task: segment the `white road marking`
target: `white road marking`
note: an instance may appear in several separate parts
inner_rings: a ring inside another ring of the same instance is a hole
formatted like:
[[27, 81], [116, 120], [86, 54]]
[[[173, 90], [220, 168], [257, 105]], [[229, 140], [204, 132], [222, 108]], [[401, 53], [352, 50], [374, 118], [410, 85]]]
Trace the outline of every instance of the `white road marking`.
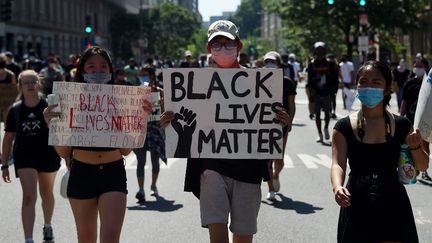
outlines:
[[317, 164], [330, 168], [331, 164], [331, 160], [329, 156], [325, 154], [317, 154], [317, 157], [307, 154], [298, 154], [298, 157], [302, 160], [306, 167], [310, 169], [314, 169], [319, 168], [317, 165]]
[[284, 157], [284, 168], [294, 168], [294, 166], [293, 162], [291, 158], [288, 154], [285, 154]]

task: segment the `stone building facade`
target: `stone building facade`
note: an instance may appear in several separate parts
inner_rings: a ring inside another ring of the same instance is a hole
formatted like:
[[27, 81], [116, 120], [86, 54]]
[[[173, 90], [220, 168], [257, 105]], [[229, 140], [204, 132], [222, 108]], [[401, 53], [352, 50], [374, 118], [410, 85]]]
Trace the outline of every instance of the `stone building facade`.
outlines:
[[[115, 11], [122, 11], [123, 8], [115, 1], [103, 0], [76, 0], [72, 1], [64, 0], [13, 0], [12, 5], [12, 19], [8, 21], [0, 23], [0, 51], [11, 51], [19, 58], [24, 56], [33, 50], [39, 58], [43, 58], [49, 53], [54, 53], [60, 56], [64, 61], [70, 53], [80, 53], [85, 47], [87, 37], [93, 43], [110, 49], [109, 24], [110, 18]], [[93, 30], [92, 34], [86, 34], [84, 30], [86, 21], [86, 16], [90, 19]]]

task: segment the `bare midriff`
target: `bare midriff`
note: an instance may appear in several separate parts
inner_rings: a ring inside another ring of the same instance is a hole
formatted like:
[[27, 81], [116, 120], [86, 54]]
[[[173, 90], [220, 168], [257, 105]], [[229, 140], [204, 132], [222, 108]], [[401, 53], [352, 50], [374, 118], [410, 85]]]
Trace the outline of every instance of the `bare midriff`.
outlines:
[[119, 149], [117, 149], [110, 151], [92, 151], [80, 150], [75, 148], [73, 152], [73, 158], [81, 162], [82, 162], [90, 164], [103, 164], [113, 162], [119, 160], [123, 158], [121, 154]]

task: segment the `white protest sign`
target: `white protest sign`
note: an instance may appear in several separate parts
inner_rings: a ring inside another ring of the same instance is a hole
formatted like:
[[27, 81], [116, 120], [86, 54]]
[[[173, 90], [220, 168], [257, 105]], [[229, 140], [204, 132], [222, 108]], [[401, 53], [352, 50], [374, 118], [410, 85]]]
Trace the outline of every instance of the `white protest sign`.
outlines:
[[125, 148], [138, 148], [143, 146], [146, 136], [148, 112], [144, 110], [145, 103], [150, 104], [150, 88], [148, 87], [95, 84], [64, 82], [54, 82], [53, 93], [59, 95], [62, 114], [61, 119], [52, 119], [50, 124], [48, 145], [55, 145], [81, 147], [102, 147]]
[[246, 159], [282, 159], [282, 127], [275, 118], [275, 112], [282, 102], [283, 84], [283, 78], [282, 69], [222, 69], [207, 68], [203, 69], [163, 69], [164, 91], [164, 100], [165, 110], [175, 112], [175, 118], [165, 130], [166, 136], [166, 151], [167, 157], [185, 158], [213, 158]]
[[431, 92], [432, 88], [432, 69], [428, 75], [424, 76], [419, 94], [416, 110], [414, 122], [414, 128], [419, 128], [423, 139], [432, 144], [432, 96]]

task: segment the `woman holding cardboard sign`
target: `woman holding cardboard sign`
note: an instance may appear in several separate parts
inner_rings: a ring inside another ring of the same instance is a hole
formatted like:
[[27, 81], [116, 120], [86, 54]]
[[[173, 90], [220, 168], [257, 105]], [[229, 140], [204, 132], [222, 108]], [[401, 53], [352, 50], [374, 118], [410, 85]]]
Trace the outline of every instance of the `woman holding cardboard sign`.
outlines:
[[[121, 230], [125, 214], [127, 190], [126, 183], [126, 174], [123, 157], [131, 152], [131, 149], [117, 148], [55, 146], [56, 150], [61, 157], [67, 159], [71, 157], [70, 174], [68, 185], [67, 192], [74, 216], [77, 229], [78, 238], [78, 242], [96, 242], [97, 238], [97, 221], [99, 216], [101, 222], [100, 235], [100, 242], [119, 242]], [[113, 82], [113, 66], [107, 51], [99, 47], [91, 47], [83, 53], [78, 64], [74, 82], [96, 83], [105, 84], [109, 82]], [[50, 106], [44, 111], [45, 119], [49, 122], [53, 118], [61, 114], [50, 111], [56, 106]]]

